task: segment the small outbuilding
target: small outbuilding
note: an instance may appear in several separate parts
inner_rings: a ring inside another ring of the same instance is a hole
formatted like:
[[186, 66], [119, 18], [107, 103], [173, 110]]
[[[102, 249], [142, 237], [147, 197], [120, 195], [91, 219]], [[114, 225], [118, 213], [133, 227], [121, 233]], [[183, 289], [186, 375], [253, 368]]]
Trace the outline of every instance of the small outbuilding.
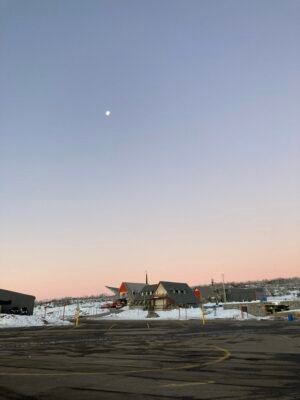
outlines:
[[[226, 301], [229, 302], [251, 301], [255, 301], [258, 300], [262, 301], [267, 299], [267, 294], [265, 289], [261, 287], [251, 288], [240, 288], [237, 287], [233, 288], [226, 288]], [[224, 301], [223, 297], [222, 300]]]
[[14, 314], [22, 313], [28, 315], [32, 315], [34, 308], [35, 296], [3, 289], [0, 289], [0, 299], [1, 313], [16, 313]]

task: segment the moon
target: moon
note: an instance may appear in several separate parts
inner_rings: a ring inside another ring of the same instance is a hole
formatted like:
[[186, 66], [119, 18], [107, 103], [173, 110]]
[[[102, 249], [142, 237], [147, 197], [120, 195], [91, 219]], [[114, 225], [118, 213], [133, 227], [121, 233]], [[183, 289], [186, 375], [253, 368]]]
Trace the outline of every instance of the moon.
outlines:
[[111, 111], [107, 110], [105, 113], [105, 114], [108, 118], [111, 114]]

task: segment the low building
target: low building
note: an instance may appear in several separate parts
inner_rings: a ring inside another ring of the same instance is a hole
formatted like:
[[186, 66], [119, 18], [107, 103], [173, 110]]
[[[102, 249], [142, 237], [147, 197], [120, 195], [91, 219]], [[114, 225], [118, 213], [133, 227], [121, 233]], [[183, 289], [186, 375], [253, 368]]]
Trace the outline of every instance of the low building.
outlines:
[[194, 287], [194, 292], [196, 292], [198, 297], [200, 298], [202, 302], [216, 302], [220, 301], [221, 297], [221, 290], [211, 285], [206, 285], [204, 286], [198, 286]]
[[241, 311], [241, 315], [243, 318], [243, 313], [245, 312], [257, 317], [262, 317], [274, 315], [281, 312], [288, 312], [289, 310], [293, 310], [298, 309], [299, 305], [295, 304], [290, 304], [294, 302], [281, 302], [277, 303], [267, 302], [243, 302], [239, 303], [238, 302], [234, 303], [224, 303], [223, 306], [225, 310], [232, 309], [237, 309]]
[[160, 310], [170, 309], [176, 307], [194, 307], [199, 305], [199, 299], [195, 295], [193, 290], [185, 283], [172, 282], [160, 281], [158, 286], [153, 296], [153, 310]]
[[31, 295], [20, 293], [3, 289], [0, 289], [0, 297], [1, 313], [9, 313], [13, 312], [18, 313], [18, 310], [22, 309], [25, 314], [27, 309], [27, 315], [32, 315], [34, 308], [35, 297]]
[[[251, 301], [259, 300], [262, 301], [262, 300], [266, 300], [267, 296], [267, 294], [264, 288], [259, 287], [257, 288], [226, 288], [226, 301], [230, 302]], [[224, 300], [223, 297], [222, 295], [222, 300]]]
[[[199, 306], [200, 300], [195, 294], [193, 290], [185, 283], [161, 281], [157, 284], [150, 285], [147, 283], [136, 283], [124, 282], [121, 284], [117, 294], [118, 299], [126, 299], [129, 306], [152, 310], [164, 310], [179, 307], [187, 308], [192, 307]], [[114, 288], [108, 287], [115, 292]]]

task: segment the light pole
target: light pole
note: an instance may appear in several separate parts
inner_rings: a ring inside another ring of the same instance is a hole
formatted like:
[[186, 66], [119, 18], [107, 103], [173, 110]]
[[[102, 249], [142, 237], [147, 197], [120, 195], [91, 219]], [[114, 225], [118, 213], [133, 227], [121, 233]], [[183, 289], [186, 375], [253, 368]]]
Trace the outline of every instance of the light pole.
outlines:
[[224, 279], [224, 274], [223, 272], [222, 277], [223, 289], [223, 293], [224, 299], [223, 299], [225, 303], [227, 301], [226, 296], [225, 284]]

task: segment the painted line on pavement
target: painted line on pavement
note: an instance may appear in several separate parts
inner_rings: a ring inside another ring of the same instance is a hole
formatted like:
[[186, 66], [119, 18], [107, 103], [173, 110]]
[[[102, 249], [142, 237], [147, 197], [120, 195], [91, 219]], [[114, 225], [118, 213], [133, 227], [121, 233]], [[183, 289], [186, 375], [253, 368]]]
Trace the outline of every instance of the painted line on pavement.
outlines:
[[116, 324], [111, 325], [107, 330], [110, 331], [112, 329], [114, 329], [112, 328], [116, 326]]
[[[42, 373], [38, 372], [28, 373], [29, 372], [10, 373], [0, 372], [0, 376], [82, 376], [101, 375], [105, 374], [112, 375], [117, 375], [136, 374], [148, 372], [171, 371], [185, 370], [190, 369], [202, 367], [212, 365], [223, 362], [231, 356], [231, 352], [226, 349], [216, 346], [211, 346], [216, 349], [225, 353], [220, 357], [214, 360], [204, 363], [189, 364], [173, 367], [152, 368], [138, 369], [111, 372], [103, 371], [93, 372], [95, 371], [87, 372], [80, 371], [76, 372], [66, 372]], [[108, 328], [111, 329], [115, 324]]]
[[193, 386], [202, 385], [213, 384], [216, 382], [211, 380], [210, 381], [196, 382], [190, 382], [178, 384], [173, 384], [159, 385], [162, 387], [166, 387], [164, 388], [171, 387], [169, 388], [176, 387], [182, 387]]
[[[198, 368], [199, 367], [202, 367], [217, 364], [223, 362], [231, 356], [231, 352], [229, 350], [216, 346], [211, 346], [218, 350], [224, 352], [223, 356], [220, 357], [215, 360], [207, 362], [202, 364], [198, 364]], [[159, 385], [162, 387], [168, 387], [172, 388], [183, 387], [200, 385], [211, 384], [215, 383], [215, 381], [205, 381], [203, 382], [188, 382], [177, 384], [169, 384]], [[194, 368], [196, 368], [197, 366], [195, 364]]]

